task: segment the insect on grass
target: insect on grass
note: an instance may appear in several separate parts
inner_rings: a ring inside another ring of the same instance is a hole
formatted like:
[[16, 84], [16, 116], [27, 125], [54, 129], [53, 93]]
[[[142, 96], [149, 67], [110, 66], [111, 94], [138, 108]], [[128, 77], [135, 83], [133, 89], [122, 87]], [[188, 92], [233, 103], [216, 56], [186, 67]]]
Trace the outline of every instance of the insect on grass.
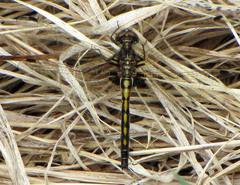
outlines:
[[114, 40], [113, 35], [116, 31], [111, 35], [111, 40], [120, 47], [120, 50], [113, 55], [113, 56], [106, 61], [118, 68], [118, 71], [112, 71], [110, 74], [110, 80], [114, 83], [121, 86], [122, 94], [122, 99], [121, 122], [121, 168], [128, 168], [129, 150], [129, 137], [130, 117], [129, 106], [131, 90], [132, 86], [143, 86], [145, 85], [142, 74], [137, 72], [137, 68], [145, 64], [145, 52], [143, 46], [143, 56], [138, 55], [133, 49], [133, 45], [138, 44], [139, 40], [138, 36], [132, 30], [128, 29], [124, 29], [117, 34]]

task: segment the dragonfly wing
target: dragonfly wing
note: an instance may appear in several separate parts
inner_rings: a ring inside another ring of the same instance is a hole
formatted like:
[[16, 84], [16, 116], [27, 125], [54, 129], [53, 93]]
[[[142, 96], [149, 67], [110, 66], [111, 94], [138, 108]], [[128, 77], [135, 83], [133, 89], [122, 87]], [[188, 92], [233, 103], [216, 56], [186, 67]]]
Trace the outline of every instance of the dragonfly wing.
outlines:
[[117, 72], [115, 71], [111, 71], [109, 75], [109, 80], [113, 82], [114, 84], [119, 85], [120, 85], [120, 79]]
[[134, 87], [146, 88], [147, 86], [146, 81], [145, 83], [145, 78], [144, 74], [140, 73], [137, 73], [134, 79], [133, 84]]

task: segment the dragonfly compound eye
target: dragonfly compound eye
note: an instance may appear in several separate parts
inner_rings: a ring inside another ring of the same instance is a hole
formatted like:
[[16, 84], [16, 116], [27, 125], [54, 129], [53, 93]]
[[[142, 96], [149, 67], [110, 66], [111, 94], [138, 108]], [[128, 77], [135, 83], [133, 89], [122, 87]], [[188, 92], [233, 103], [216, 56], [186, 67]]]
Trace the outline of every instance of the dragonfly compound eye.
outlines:
[[134, 43], [134, 44], [138, 42], [139, 41], [138, 37], [132, 30], [128, 29], [125, 29], [123, 30], [119, 33], [117, 35], [115, 40], [119, 43], [128, 43], [126, 42]]

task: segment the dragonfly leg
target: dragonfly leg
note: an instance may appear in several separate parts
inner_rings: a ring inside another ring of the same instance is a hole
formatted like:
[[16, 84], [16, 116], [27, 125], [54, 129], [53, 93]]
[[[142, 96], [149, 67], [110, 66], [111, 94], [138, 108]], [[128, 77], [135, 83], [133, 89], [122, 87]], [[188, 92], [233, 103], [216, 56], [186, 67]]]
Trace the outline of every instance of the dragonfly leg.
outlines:
[[108, 59], [106, 59], [106, 63], [107, 62], [110, 64], [117, 66], [119, 66], [119, 53], [115, 53], [113, 56]]
[[118, 20], [117, 22], [117, 26], [118, 28], [112, 33], [110, 37], [111, 41], [117, 45], [121, 44], [117, 42], [113, 37], [113, 36], [120, 28], [119, 23], [118, 25]]
[[146, 39], [146, 41], [143, 45], [142, 43], [143, 56], [139, 56], [138, 54], [135, 54], [135, 59], [137, 64], [137, 68], [138, 67], [145, 65], [145, 61], [146, 57], [145, 47], [144, 46], [147, 41]]
[[137, 66], [135, 67], [139, 67], [145, 65], [145, 58], [137, 54], [135, 54], [135, 59]]

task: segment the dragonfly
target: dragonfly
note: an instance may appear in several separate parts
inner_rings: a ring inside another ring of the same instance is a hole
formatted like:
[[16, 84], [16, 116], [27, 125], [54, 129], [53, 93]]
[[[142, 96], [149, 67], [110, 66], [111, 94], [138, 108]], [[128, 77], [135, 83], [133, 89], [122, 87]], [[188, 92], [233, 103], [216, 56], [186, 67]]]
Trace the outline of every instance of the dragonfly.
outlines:
[[130, 102], [131, 88], [135, 86], [139, 86], [143, 87], [146, 86], [144, 79], [144, 74], [137, 72], [137, 69], [145, 64], [145, 51], [143, 46], [143, 56], [138, 55], [132, 47], [139, 42], [139, 39], [135, 32], [129, 29], [124, 29], [117, 34], [114, 39], [112, 33], [111, 40], [117, 45], [121, 48], [112, 56], [107, 60], [107, 62], [117, 67], [119, 71], [114, 71], [110, 72], [110, 76], [109, 78], [114, 84], [120, 85], [122, 93], [122, 99], [121, 122], [121, 165], [122, 169], [128, 168], [129, 152], [129, 137], [130, 119], [130, 115], [129, 108]]
[[[116, 38], [113, 38], [114, 32], [111, 37], [111, 39], [116, 45], [120, 46], [120, 50], [111, 57], [107, 59], [107, 62], [117, 67], [119, 71], [114, 71], [110, 72], [110, 76], [109, 78], [113, 83], [121, 86], [122, 92], [122, 99], [121, 122], [121, 168], [128, 168], [129, 150], [129, 126], [130, 118], [129, 105], [131, 90], [131, 88], [135, 86], [142, 87], [147, 86], [144, 82], [144, 74], [137, 72], [137, 68], [145, 64], [145, 51], [143, 46], [143, 56], [138, 55], [134, 50], [132, 46], [139, 42], [139, 39], [135, 32], [129, 29], [125, 29], [116, 34]], [[59, 54], [45, 54], [41, 55], [24, 55], [4, 56], [0, 56], [0, 60], [15, 60], [22, 61], [31, 60], [29, 61], [36, 60], [43, 60], [53, 58], [57, 58]]]

